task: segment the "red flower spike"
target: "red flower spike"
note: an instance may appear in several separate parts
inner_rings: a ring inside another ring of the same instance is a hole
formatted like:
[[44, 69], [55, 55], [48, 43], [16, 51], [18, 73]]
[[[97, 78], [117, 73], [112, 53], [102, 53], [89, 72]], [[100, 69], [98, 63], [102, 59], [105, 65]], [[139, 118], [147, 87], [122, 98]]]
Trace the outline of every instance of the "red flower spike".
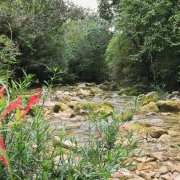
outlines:
[[[3, 140], [0, 134], [0, 146], [3, 150], [5, 153], [6, 151]], [[7, 166], [8, 168], [8, 164], [6, 160], [2, 154], [0, 158], [1, 159], [2, 159], [6, 167]]]
[[138, 113], [137, 111], [137, 115], [140, 115], [139, 111]]
[[118, 172], [123, 175], [125, 174], [122, 172]]
[[33, 104], [37, 103], [38, 104], [42, 101], [38, 99], [39, 93], [36, 93], [38, 94], [35, 94], [29, 99], [28, 104], [26, 110], [23, 110], [21, 116], [22, 117], [29, 111]]
[[125, 129], [125, 126], [121, 126], [121, 128]]
[[5, 87], [2, 87], [0, 90], [0, 96], [2, 100], [3, 98], [3, 93], [5, 89]]
[[34, 90], [37, 91], [35, 92], [42, 94], [44, 92], [40, 89], [42, 88], [38, 88]]
[[100, 134], [101, 133], [100, 130], [95, 133], [96, 134]]
[[11, 103], [7, 109], [0, 118], [1, 121], [10, 111], [12, 111], [14, 108], [25, 109], [22, 105], [20, 105], [21, 100], [23, 96], [21, 95], [19, 96], [18, 96], [17, 100]]

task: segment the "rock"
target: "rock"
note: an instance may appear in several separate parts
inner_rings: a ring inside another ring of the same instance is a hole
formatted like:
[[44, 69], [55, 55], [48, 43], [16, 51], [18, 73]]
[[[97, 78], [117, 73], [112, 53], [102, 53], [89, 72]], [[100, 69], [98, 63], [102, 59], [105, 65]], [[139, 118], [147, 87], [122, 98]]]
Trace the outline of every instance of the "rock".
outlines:
[[179, 91], [174, 91], [170, 94], [176, 95], [180, 95]]
[[140, 171], [139, 177], [140, 176], [145, 179], [147, 180], [151, 180], [151, 179], [150, 175], [143, 171]]
[[74, 112], [71, 110], [67, 110], [67, 111], [56, 113], [53, 114], [53, 117], [59, 118], [58, 117], [62, 119], [65, 118], [71, 118], [75, 116]]
[[86, 90], [80, 89], [79, 93], [85, 96], [89, 96], [91, 93], [91, 91], [90, 90]]
[[150, 128], [150, 135], [154, 138], [158, 138], [163, 134], [167, 134], [169, 133], [165, 130], [157, 127], [154, 127]]
[[[81, 123], [77, 123], [75, 124], [69, 124], [65, 125], [66, 130], [73, 129], [77, 129], [81, 127], [83, 125]], [[63, 129], [64, 126], [59, 126], [58, 129], [61, 129], [59, 130]]]
[[87, 87], [86, 86], [86, 84], [84, 83], [82, 84], [81, 84], [76, 87], [81, 88]]
[[163, 161], [163, 159], [162, 152], [155, 152], [151, 154], [151, 157], [157, 159], [155, 160]]
[[[175, 179], [177, 177], [178, 180], [180, 180], [180, 174], [178, 172], [174, 172], [172, 176], [172, 179]], [[179, 177], [178, 178], [178, 176], [179, 176]]]
[[141, 107], [140, 106], [140, 110], [147, 112], [151, 111], [154, 112], [158, 112], [159, 110], [155, 103], [154, 102], [150, 102], [150, 103]]
[[180, 180], [180, 175], [178, 176], [173, 180]]
[[54, 103], [51, 101], [45, 101], [44, 105], [45, 107], [49, 107], [54, 106]]
[[112, 173], [110, 176], [114, 178], [119, 178], [120, 180], [124, 180], [132, 178], [133, 176], [130, 172], [129, 170], [125, 169], [120, 169], [117, 171]]
[[154, 161], [154, 158], [147, 158], [146, 160], [147, 164], [149, 162]]
[[85, 118], [82, 116], [76, 116], [72, 118], [71, 117], [70, 121], [73, 122], [85, 121]]
[[69, 109], [70, 109], [66, 104], [59, 102], [55, 104], [52, 109], [54, 111], [52, 112], [58, 113], [60, 111], [65, 111]]
[[[143, 158], [139, 158], [135, 159], [139, 162], [144, 163], [146, 162], [146, 157], [141, 157]], [[138, 175], [138, 174], [137, 173], [137, 175]]]
[[166, 166], [162, 166], [159, 170], [160, 175], [164, 175], [164, 174], [168, 173], [168, 170]]
[[70, 149], [77, 150], [77, 146], [75, 144], [68, 140], [61, 142], [59, 136], [54, 136], [53, 139], [53, 144], [56, 143], [56, 145], [59, 145], [67, 149]]
[[71, 108], [72, 109], [75, 107], [78, 102], [76, 101], [69, 101], [71, 102], [67, 103], [67, 106]]
[[165, 112], [170, 112], [179, 113], [180, 109], [180, 102], [170, 101], [158, 101], [156, 104], [158, 107], [160, 111]]
[[152, 177], [150, 178], [154, 178], [157, 173], [158, 172], [149, 172], [149, 175]]
[[156, 95], [158, 92], [157, 91], [154, 91], [150, 92], [145, 95], [146, 97], [151, 96], [155, 97], [156, 99]]
[[174, 180], [168, 175], [163, 175], [162, 174], [161, 179], [170, 180]]
[[148, 122], [153, 126], [162, 126], [164, 123], [165, 122], [161, 119], [152, 119]]
[[158, 140], [158, 142], [167, 142], [165, 143], [170, 142], [171, 142], [170, 138], [171, 140], [171, 136], [166, 134], [163, 134], [163, 136], [162, 134]]
[[136, 121], [139, 125], [147, 127], [150, 127], [151, 126], [149, 122], [147, 121], [141, 120], [137, 120], [139, 121]]
[[131, 132], [131, 130], [135, 130], [134, 134], [135, 135], [136, 135], [135, 133], [137, 133], [140, 138], [144, 138], [144, 135], [145, 137], [148, 132], [150, 130], [146, 127], [135, 124], [125, 124], [119, 128], [119, 135], [122, 135], [123, 137], [127, 137], [129, 136], [127, 132], [123, 130], [129, 130], [127, 131]]
[[107, 115], [111, 114], [111, 112], [112, 114], [114, 110], [110, 107], [105, 105], [106, 106], [103, 106], [96, 111], [98, 114], [101, 113], [105, 113]]

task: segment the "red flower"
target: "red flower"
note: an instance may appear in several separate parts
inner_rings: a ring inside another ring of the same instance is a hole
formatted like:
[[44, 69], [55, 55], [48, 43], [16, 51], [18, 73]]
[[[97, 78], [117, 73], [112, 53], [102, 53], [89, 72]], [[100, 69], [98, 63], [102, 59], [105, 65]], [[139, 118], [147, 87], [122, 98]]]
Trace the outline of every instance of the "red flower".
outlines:
[[[3, 140], [0, 134], [0, 146], [3, 150], [5, 153], [6, 151]], [[6, 160], [2, 154], [0, 158], [1, 159], [2, 159], [6, 167], [7, 165], [8, 167], [8, 164]]]
[[123, 175], [125, 173], [122, 172], [118, 172]]
[[29, 99], [28, 104], [26, 110], [23, 110], [21, 116], [22, 117], [28, 112], [34, 103], [40, 104], [39, 103], [42, 101], [38, 99], [39, 94], [37, 94], [39, 93], [35, 94]]
[[3, 92], [5, 89], [5, 87], [2, 87], [0, 90], [0, 96], [2, 100], [3, 98]]
[[44, 92], [40, 89], [42, 88], [38, 88], [34, 90], [37, 91], [35, 92], [42, 94]]
[[7, 109], [0, 118], [1, 121], [10, 111], [12, 111], [15, 107], [16, 109], [16, 107], [20, 109], [24, 109], [25, 108], [21, 105], [20, 104], [21, 100], [23, 96], [21, 95], [19, 96], [18, 96], [17, 100], [11, 103]]
[[121, 126], [121, 128], [125, 129], [125, 126]]
[[138, 113], [137, 111], [137, 115], [140, 115], [139, 111]]
[[96, 134], [100, 134], [101, 133], [100, 130], [95, 133]]

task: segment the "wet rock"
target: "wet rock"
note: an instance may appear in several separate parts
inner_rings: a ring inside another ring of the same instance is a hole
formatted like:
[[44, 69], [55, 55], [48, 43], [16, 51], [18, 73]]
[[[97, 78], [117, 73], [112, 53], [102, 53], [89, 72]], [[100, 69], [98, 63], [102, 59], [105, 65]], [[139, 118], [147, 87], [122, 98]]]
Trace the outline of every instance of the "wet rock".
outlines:
[[140, 106], [140, 110], [147, 112], [151, 111], [156, 112], [160, 111], [159, 110], [155, 103], [154, 102], [150, 102], [150, 103], [141, 107]]
[[162, 152], [155, 152], [151, 154], [151, 157], [157, 159], [155, 160], [163, 161], [163, 157]]
[[158, 138], [163, 134], [167, 134], [169, 133], [165, 130], [161, 128], [156, 127], [152, 127], [151, 129], [150, 127], [150, 135], [154, 138]]
[[180, 102], [170, 101], [158, 101], [156, 104], [158, 107], [160, 111], [165, 112], [170, 112], [179, 113], [180, 109]]

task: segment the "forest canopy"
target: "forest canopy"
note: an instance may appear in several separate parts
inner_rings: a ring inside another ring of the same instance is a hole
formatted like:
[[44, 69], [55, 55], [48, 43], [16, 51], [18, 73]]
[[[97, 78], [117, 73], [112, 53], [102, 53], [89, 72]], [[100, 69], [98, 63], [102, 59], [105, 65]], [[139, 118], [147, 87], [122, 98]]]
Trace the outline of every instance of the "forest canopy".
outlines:
[[163, 0], [159, 1], [153, 0], [114, 0], [110, 1], [106, 0], [98, 0], [98, 14], [90, 10], [76, 5], [69, 1], [59, 0], [49, 1], [51, 0], [19, 0], [15, 1], [11, 0], [1, 1], [0, 10], [0, 62], [1, 72], [7, 69], [12, 72], [14, 79], [22, 78], [23, 74], [22, 68], [27, 73], [36, 74], [36, 78], [42, 83], [51, 76], [53, 68], [57, 68], [61, 75], [65, 84], [81, 81], [86, 81], [99, 83], [108, 80], [115, 80], [121, 84], [130, 85], [164, 85], [169, 89], [175, 89], [179, 86], [180, 58], [180, 0]]

